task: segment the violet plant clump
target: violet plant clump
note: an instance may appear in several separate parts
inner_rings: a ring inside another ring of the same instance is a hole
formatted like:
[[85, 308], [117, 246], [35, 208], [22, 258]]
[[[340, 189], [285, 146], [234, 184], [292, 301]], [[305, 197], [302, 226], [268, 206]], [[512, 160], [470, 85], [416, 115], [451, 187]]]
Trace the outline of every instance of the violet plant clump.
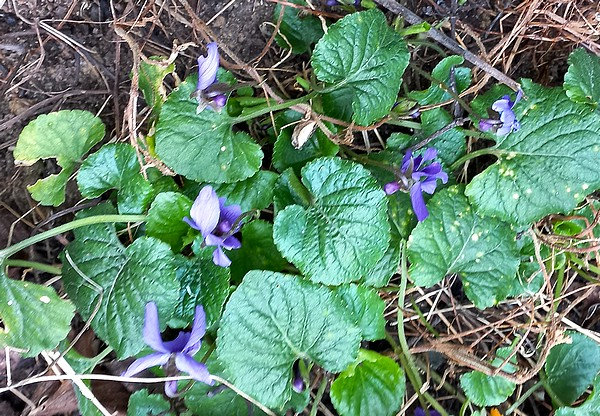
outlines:
[[[494, 405], [517, 412], [518, 404], [544, 400], [543, 409], [561, 416], [566, 406], [593, 407], [600, 389], [600, 346], [582, 333], [567, 334], [552, 314], [570, 300], [557, 291], [551, 310], [530, 316], [510, 313], [513, 327], [497, 325], [493, 318], [538, 301], [555, 280], [566, 294], [568, 284], [588, 285], [592, 278], [598, 206], [593, 195], [600, 189], [600, 83], [600, 58], [581, 50], [573, 55], [563, 87], [548, 88], [523, 78], [520, 84], [504, 78], [517, 95], [477, 94], [467, 54], [445, 56], [426, 76], [418, 65], [433, 62], [434, 47], [421, 48], [422, 36], [445, 33], [425, 23], [409, 26], [368, 0], [296, 0], [278, 3], [270, 33], [277, 44], [246, 65], [222, 44], [209, 43], [196, 68], [179, 47], [170, 56], [139, 61], [139, 88], [149, 108], [127, 107], [125, 126], [136, 143], [106, 140], [105, 111], [62, 110], [39, 116], [24, 128], [14, 149], [14, 161], [25, 166], [53, 157], [62, 170], [29, 186], [32, 197], [43, 205], [64, 205], [69, 178], [75, 177], [80, 195], [97, 205], [76, 214], [76, 219], [0, 250], [0, 345], [30, 356], [53, 349], [71, 359], [63, 349], [77, 313], [117, 361], [140, 353], [140, 332], [152, 352], [131, 362], [124, 375], [132, 376], [157, 365], [170, 377], [186, 373], [198, 382], [178, 391], [177, 381], [164, 384], [165, 395], [141, 391], [131, 403], [147, 405], [150, 413], [223, 414], [223, 402], [245, 414], [255, 405], [267, 414], [308, 413], [305, 405], [338, 415], [397, 415], [415, 391], [423, 391], [414, 416], [450, 416], [462, 407], [481, 415]], [[474, 324], [465, 337], [473, 353], [472, 371], [493, 351], [485, 345], [510, 344], [515, 357], [499, 373], [457, 371], [447, 377], [449, 400], [420, 379], [430, 371], [428, 360], [411, 360], [428, 350], [426, 333], [437, 334], [440, 345], [455, 343], [450, 320], [416, 320], [420, 307], [427, 316], [468, 310]], [[13, 257], [26, 247], [63, 234], [64, 252], [49, 265]], [[544, 369], [546, 379], [525, 392], [517, 389], [513, 379], [534, 365]], [[544, 258], [566, 250], [561, 267], [541, 275], [537, 247]], [[548, 328], [548, 322], [556, 323], [555, 333], [572, 341], [549, 348], [556, 339], [536, 331], [516, 333], [513, 328]], [[185, 328], [173, 339], [161, 335], [158, 309], [171, 328]], [[526, 360], [516, 343], [535, 345], [540, 339], [548, 343]], [[492, 103], [490, 117], [471, 124], [471, 112]], [[231, 73], [220, 67], [220, 50], [240, 65]], [[453, 296], [437, 296], [433, 304], [422, 301], [441, 290], [428, 288], [441, 284], [450, 288]], [[404, 332], [402, 309], [415, 318]], [[115, 102], [123, 102], [125, 88], [115, 88]], [[536, 231], [543, 224], [542, 232], [521, 239], [523, 230]], [[398, 149], [420, 149], [401, 152], [391, 163], [388, 156]], [[0, 388], [5, 393], [23, 386], [16, 383]], [[33, 282], [28, 268], [40, 270]], [[207, 335], [205, 309], [211, 332]]]
[[434, 193], [437, 186], [437, 179], [441, 180], [445, 184], [448, 180], [448, 175], [442, 169], [440, 162], [426, 163], [434, 160], [437, 156], [437, 150], [433, 148], [428, 148], [423, 154], [415, 157], [410, 149], [408, 150], [403, 158], [401, 167], [397, 175], [397, 180], [388, 183], [383, 187], [386, 194], [390, 195], [400, 190], [409, 191], [413, 210], [419, 222], [425, 221], [429, 214], [423, 196], [423, 192], [430, 194]]
[[[212, 386], [214, 382], [205, 364], [197, 361], [193, 357], [200, 349], [206, 330], [205, 312], [201, 304], [196, 307], [192, 328], [190, 332], [180, 331], [175, 340], [163, 342], [161, 334], [157, 307], [154, 302], [149, 302], [145, 309], [145, 321], [143, 331], [143, 338], [146, 344], [156, 352], [134, 361], [123, 374], [123, 377], [131, 377], [149, 368], [156, 366], [165, 366], [166, 373], [170, 376], [176, 375], [173, 371], [178, 370], [188, 374], [195, 380]], [[165, 385], [165, 393], [170, 397], [175, 397], [177, 393], [177, 381], [167, 381]]]
[[232, 263], [222, 249], [230, 250], [237, 249], [241, 247], [240, 241], [232, 235], [239, 230], [240, 225], [238, 219], [242, 214], [240, 205], [225, 205], [226, 199], [223, 197], [219, 198], [214, 190], [211, 186], [206, 186], [202, 188], [192, 206], [189, 217], [184, 217], [183, 220], [193, 228], [201, 233], [203, 240], [203, 244], [216, 247], [213, 253], [213, 260], [215, 264], [223, 267], [227, 267]]

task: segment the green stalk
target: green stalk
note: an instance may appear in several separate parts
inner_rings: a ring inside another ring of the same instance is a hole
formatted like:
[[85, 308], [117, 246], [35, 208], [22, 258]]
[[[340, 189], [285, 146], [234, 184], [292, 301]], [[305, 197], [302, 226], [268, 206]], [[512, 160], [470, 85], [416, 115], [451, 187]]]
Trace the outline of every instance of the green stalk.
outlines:
[[520, 396], [518, 400], [509, 407], [505, 413], [506, 416], [510, 415], [512, 413], [527, 400], [527, 398], [531, 396], [538, 389], [543, 386], [543, 381], [539, 381], [535, 384], [522, 395]]
[[325, 391], [325, 389], [327, 385], [327, 377], [323, 376], [323, 379], [322, 379], [314, 399], [313, 404], [313, 405], [310, 412], [310, 416], [316, 416], [319, 402], [321, 401]]
[[251, 120], [274, 111], [286, 109], [296, 105], [305, 103], [316, 96], [319, 92], [315, 91], [301, 97], [283, 102], [275, 105], [262, 108], [252, 113], [248, 114], [244, 116], [237, 117], [232, 119], [232, 124], [236, 124]]
[[55, 266], [49, 265], [42, 263], [33, 261], [21, 260], [16, 259], [14, 260], [7, 260], [2, 264], [5, 266], [19, 267], [35, 269], [44, 272], [57, 275], [61, 275], [61, 268]]
[[467, 161], [483, 155], [493, 155], [500, 156], [503, 152], [497, 149], [491, 148], [485, 148], [483, 149], [477, 150], [467, 154], [460, 158], [455, 162], [451, 165], [450, 170], [451, 171], [458, 169], [461, 165]]
[[410, 381], [418, 395], [420, 400], [424, 399], [436, 410], [443, 416], [449, 415], [436, 399], [427, 392], [424, 392], [421, 396], [420, 392], [423, 385], [419, 375], [419, 370], [414, 361], [407, 342], [404, 331], [402, 308], [404, 304], [407, 284], [408, 280], [408, 275], [406, 255], [406, 244], [403, 242], [401, 246], [401, 277], [400, 288], [398, 292], [397, 310], [398, 330], [398, 336], [400, 345], [399, 349], [390, 333], [386, 333], [386, 338], [395, 351], [398, 355]]
[[548, 380], [546, 375], [544, 371], [542, 369], [539, 373], [540, 381], [544, 387], [545, 390], [552, 400], [553, 404], [557, 407], [562, 407], [566, 406], [560, 399], [553, 390], [548, 383]]
[[419, 130], [423, 129], [421, 123], [416, 122], [408, 120], [401, 120], [403, 119], [396, 120], [392, 119], [387, 121], [386, 120], [386, 124], [390, 124], [392, 125], [399, 126]]
[[0, 264], [7, 258], [32, 245], [44, 240], [77, 228], [90, 225], [102, 223], [127, 222], [142, 222], [146, 220], [147, 216], [145, 215], [115, 215], [102, 215], [94, 216], [78, 219], [33, 236], [0, 251]]

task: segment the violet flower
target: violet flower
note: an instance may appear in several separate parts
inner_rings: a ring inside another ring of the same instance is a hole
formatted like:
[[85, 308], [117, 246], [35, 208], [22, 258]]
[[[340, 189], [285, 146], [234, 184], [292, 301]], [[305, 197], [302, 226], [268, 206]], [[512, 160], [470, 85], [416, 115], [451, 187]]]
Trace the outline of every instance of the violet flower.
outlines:
[[520, 89], [517, 93], [515, 101], [511, 101], [509, 95], [506, 95], [492, 104], [492, 109], [500, 114], [500, 120], [490, 119], [481, 119], [479, 123], [479, 130], [486, 132], [495, 129], [496, 135], [503, 136], [520, 129], [520, 125], [513, 110], [514, 106], [522, 99], [522, 92]]
[[213, 262], [222, 267], [227, 267], [232, 263], [223, 250], [239, 249], [241, 245], [240, 241], [232, 235], [239, 230], [240, 224], [237, 225], [235, 229], [231, 229], [241, 214], [241, 207], [238, 205], [225, 205], [226, 198], [219, 198], [214, 190], [211, 186], [205, 186], [199, 193], [190, 210], [190, 216], [182, 219], [193, 228], [201, 232], [203, 239], [203, 245], [216, 246], [213, 256]]
[[226, 101], [226, 96], [218, 91], [211, 90], [211, 86], [217, 82], [217, 75], [220, 59], [218, 49], [216, 42], [212, 42], [207, 45], [207, 57], [201, 56], [197, 59], [198, 65], [198, 81], [195, 95], [198, 101], [198, 105], [197, 112], [201, 112], [207, 106], [218, 112], [225, 105]]
[[[327, 0], [326, 3], [327, 6], [335, 6], [343, 4], [346, 4], [336, 0]], [[361, 1], [362, 0], [354, 0], [354, 6], [356, 6], [360, 5]]]
[[[425, 410], [420, 407], [417, 407], [414, 412], [414, 416], [426, 416], [426, 414]], [[429, 410], [429, 415], [432, 416], [441, 416], [439, 412], [435, 410]]]
[[[206, 331], [205, 314], [202, 306], [196, 306], [194, 320], [191, 332], [180, 331], [177, 337], [171, 341], [163, 342], [161, 335], [157, 307], [154, 302], [148, 302], [145, 308], [145, 322], [143, 330], [143, 338], [146, 344], [156, 352], [134, 361], [122, 375], [124, 377], [131, 377], [148, 368], [160, 365], [167, 366], [167, 374], [172, 369], [173, 363], [177, 370], [189, 374], [193, 379], [213, 386], [214, 382], [204, 363], [197, 362], [193, 357], [201, 348], [201, 340]], [[165, 394], [170, 397], [175, 397], [177, 393], [177, 381], [170, 381], [165, 383]]]
[[425, 163], [432, 160], [437, 157], [437, 150], [433, 148], [429, 148], [421, 155], [414, 157], [411, 150], [407, 151], [403, 159], [401, 169], [398, 176], [398, 180], [389, 183], [384, 186], [384, 190], [386, 194], [390, 195], [402, 189], [410, 192], [411, 201], [413, 209], [419, 222], [425, 220], [429, 214], [423, 198], [422, 192], [433, 194], [437, 186], [437, 179], [441, 179], [444, 184], [448, 182], [448, 175], [442, 169], [440, 162], [434, 162], [427, 165]]
[[304, 380], [300, 371], [299, 365], [299, 361], [296, 361], [293, 366], [293, 372], [292, 389], [297, 393], [302, 393], [305, 389], [305, 385]]

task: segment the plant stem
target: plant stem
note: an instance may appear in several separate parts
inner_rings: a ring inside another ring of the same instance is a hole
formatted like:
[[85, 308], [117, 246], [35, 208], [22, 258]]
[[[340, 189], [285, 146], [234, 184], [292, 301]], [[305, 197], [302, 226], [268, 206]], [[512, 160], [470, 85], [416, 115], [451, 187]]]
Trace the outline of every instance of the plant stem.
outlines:
[[540, 381], [544, 387], [545, 390], [552, 400], [555, 407], [564, 407], [565, 405], [561, 400], [556, 394], [553, 389], [549, 386], [547, 377], [544, 371], [542, 369], [539, 373]]
[[252, 113], [232, 119], [232, 124], [240, 123], [256, 118], [260, 116], [271, 112], [289, 108], [295, 105], [304, 103], [315, 97], [318, 93], [316, 90], [306, 95], [295, 99], [285, 101], [282, 103], [271, 106], [264, 107]]
[[401, 120], [403, 119], [393, 120], [394, 119], [386, 121], [386, 124], [390, 124], [393, 125], [398, 126], [415, 129], [416, 130], [420, 130], [422, 129], [422, 125], [420, 123], [408, 120]]
[[323, 376], [323, 379], [322, 379], [314, 399], [312, 408], [311, 409], [310, 416], [316, 416], [318, 408], [318, 405], [322, 399], [328, 381], [326, 376]]
[[18, 243], [8, 247], [0, 251], [0, 262], [17, 253], [23, 249], [41, 241], [80, 227], [102, 223], [127, 222], [142, 222], [146, 220], [147, 216], [145, 215], [122, 215], [112, 214], [110, 215], [102, 215], [94, 216], [78, 219], [33, 236], [26, 239]]
[[535, 384], [522, 395], [520, 396], [518, 400], [509, 407], [505, 413], [506, 416], [510, 415], [512, 413], [527, 400], [527, 398], [533, 394], [538, 389], [543, 386], [543, 381], [539, 381]]
[[2, 264], [5, 266], [19, 267], [35, 269], [44, 272], [57, 275], [61, 275], [61, 268], [54, 266], [38, 262], [23, 260], [14, 259], [16, 260], [7, 260]]
[[437, 411], [443, 416], [448, 416], [448, 414], [435, 398], [426, 391], [421, 395], [421, 389], [423, 385], [419, 375], [419, 370], [414, 361], [412, 356], [404, 333], [403, 310], [408, 279], [408, 275], [406, 255], [406, 244], [403, 242], [401, 246], [401, 280], [398, 295], [397, 307], [398, 335], [400, 345], [399, 349], [390, 333], [386, 333], [386, 338], [390, 343], [398, 355], [406, 371], [408, 378], [422, 401], [421, 396]]
[[460, 158], [455, 162], [451, 165], [450, 170], [451, 171], [458, 169], [461, 165], [467, 161], [483, 155], [487, 155], [489, 154], [498, 156], [498, 155], [502, 154], [502, 151], [492, 148], [485, 148], [483, 149], [477, 150], [467, 154]]

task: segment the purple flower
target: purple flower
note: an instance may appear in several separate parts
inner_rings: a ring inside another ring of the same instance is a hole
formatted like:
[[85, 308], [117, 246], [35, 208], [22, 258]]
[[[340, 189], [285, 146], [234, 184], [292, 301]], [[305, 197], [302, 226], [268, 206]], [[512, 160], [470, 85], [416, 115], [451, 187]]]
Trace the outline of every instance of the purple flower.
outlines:
[[300, 362], [296, 361], [293, 366], [293, 372], [292, 389], [297, 393], [302, 393], [305, 389], [305, 387], [304, 380], [300, 371], [299, 363]]
[[[417, 407], [414, 412], [414, 416], [426, 416], [426, 413], [423, 408]], [[429, 415], [432, 416], [441, 416], [440, 413], [435, 410], [429, 410]]]
[[401, 169], [398, 176], [398, 180], [389, 183], [384, 186], [384, 190], [389, 196], [401, 189], [405, 190], [409, 190], [413, 209], [419, 222], [425, 220], [429, 214], [423, 198], [422, 192], [433, 194], [437, 186], [437, 179], [441, 179], [444, 184], [448, 182], [448, 176], [442, 169], [441, 163], [436, 162], [425, 164], [437, 157], [437, 151], [433, 148], [429, 148], [421, 155], [414, 157], [411, 150], [407, 151], [403, 159]]
[[[342, 4], [346, 4], [336, 0], [327, 0], [326, 3], [327, 6], [336, 6]], [[356, 6], [360, 5], [361, 1], [362, 0], [354, 0], [354, 6]]]
[[[177, 370], [189, 374], [194, 379], [212, 386], [214, 382], [204, 363], [197, 362], [193, 357], [201, 348], [201, 340], [206, 331], [205, 314], [202, 306], [196, 306], [194, 321], [191, 332], [181, 331], [175, 339], [164, 343], [161, 336], [157, 307], [154, 302], [148, 302], [145, 309], [145, 322], [143, 330], [143, 338], [146, 344], [156, 352], [134, 361], [123, 374], [123, 377], [130, 377], [144, 370], [158, 365], [170, 367], [174, 364]], [[177, 393], [177, 381], [170, 381], [165, 384], [165, 393], [170, 397], [175, 397]]]
[[520, 89], [517, 93], [515, 101], [511, 101], [509, 96], [507, 94], [492, 104], [492, 109], [500, 114], [500, 120], [490, 119], [481, 119], [479, 122], [479, 130], [486, 132], [495, 129], [497, 135], [503, 136], [520, 129], [520, 125], [512, 108], [522, 99], [522, 92]]
[[217, 74], [220, 60], [217, 43], [212, 42], [207, 45], [207, 57], [201, 56], [197, 59], [198, 65], [198, 81], [195, 95], [199, 103], [197, 111], [198, 113], [208, 106], [214, 110], [219, 110], [226, 104], [226, 96], [218, 91], [211, 90], [210, 87], [217, 82]]
[[223, 251], [223, 248], [228, 250], [235, 249], [239, 249], [241, 246], [240, 240], [231, 235], [239, 230], [239, 223], [234, 230], [232, 228], [241, 214], [241, 207], [238, 205], [225, 205], [226, 198], [219, 198], [214, 190], [211, 186], [205, 186], [199, 193], [190, 210], [190, 216], [182, 219], [193, 228], [201, 232], [203, 239], [203, 244], [210, 246], [216, 246], [213, 256], [213, 262], [222, 267], [227, 267], [232, 263]]

